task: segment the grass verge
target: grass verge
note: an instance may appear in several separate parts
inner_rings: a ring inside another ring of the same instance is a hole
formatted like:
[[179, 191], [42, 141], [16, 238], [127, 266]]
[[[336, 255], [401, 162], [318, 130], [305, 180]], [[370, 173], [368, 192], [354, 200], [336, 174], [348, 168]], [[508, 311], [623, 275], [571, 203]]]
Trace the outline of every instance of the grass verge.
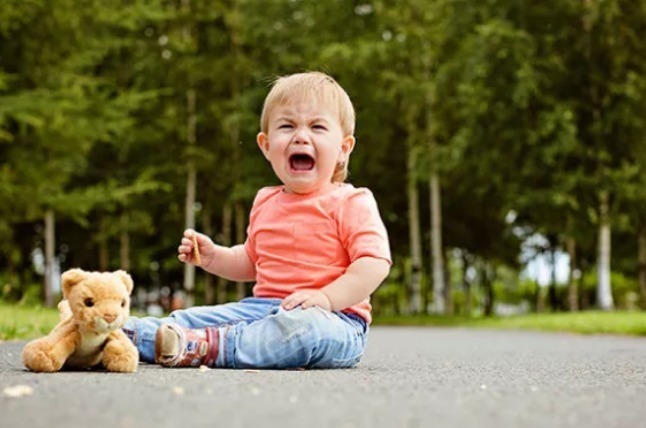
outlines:
[[524, 329], [546, 331], [569, 332], [584, 334], [612, 334], [646, 336], [646, 312], [615, 312], [587, 311], [586, 312], [570, 313], [533, 314], [520, 316], [485, 318], [470, 318], [454, 316], [377, 316], [374, 321], [374, 325], [426, 326], [490, 328], [497, 329]]
[[[49, 333], [58, 322], [60, 317], [56, 308], [47, 308], [40, 306], [31, 306], [5, 302], [0, 301], [0, 341], [13, 340], [28, 340], [43, 336]], [[138, 316], [145, 316], [145, 314], [135, 310], [131, 310], [131, 315]]]
[[58, 312], [56, 309], [22, 305], [0, 302], [0, 340], [13, 340], [32, 339], [47, 334], [55, 326], [58, 321]]
[[[496, 329], [523, 329], [547, 331], [570, 332], [584, 334], [612, 334], [646, 336], [646, 312], [607, 312], [592, 311], [588, 312], [543, 314], [536, 314], [499, 318], [470, 318], [455, 316], [376, 316], [373, 325], [424, 326], [489, 328]], [[0, 341], [9, 340], [27, 340], [42, 336], [48, 333], [58, 321], [58, 313], [56, 309], [0, 302]]]

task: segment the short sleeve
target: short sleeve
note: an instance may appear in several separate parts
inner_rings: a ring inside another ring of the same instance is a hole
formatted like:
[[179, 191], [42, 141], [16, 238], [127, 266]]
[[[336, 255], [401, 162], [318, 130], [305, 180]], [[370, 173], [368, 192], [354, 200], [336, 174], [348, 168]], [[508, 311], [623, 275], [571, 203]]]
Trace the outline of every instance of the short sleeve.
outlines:
[[339, 233], [344, 247], [347, 251], [351, 262], [363, 257], [373, 257], [383, 259], [392, 264], [390, 249], [387, 232], [380, 215], [376, 201], [373, 195], [368, 189], [360, 188], [348, 196], [343, 202], [339, 210]]
[[251, 236], [249, 232], [251, 225], [250, 225], [247, 230], [247, 238], [244, 244], [244, 248], [249, 258], [253, 264], [257, 264], [256, 263], [258, 259], [258, 256], [255, 250], [255, 241]]
[[247, 229], [247, 237], [244, 244], [244, 248], [251, 261], [255, 264], [258, 260], [258, 256], [256, 251], [255, 230], [256, 219], [263, 205], [273, 196], [278, 192], [280, 192], [280, 187], [274, 186], [276, 187], [267, 187], [260, 189], [257, 193], [252, 206], [249, 218], [249, 225]]

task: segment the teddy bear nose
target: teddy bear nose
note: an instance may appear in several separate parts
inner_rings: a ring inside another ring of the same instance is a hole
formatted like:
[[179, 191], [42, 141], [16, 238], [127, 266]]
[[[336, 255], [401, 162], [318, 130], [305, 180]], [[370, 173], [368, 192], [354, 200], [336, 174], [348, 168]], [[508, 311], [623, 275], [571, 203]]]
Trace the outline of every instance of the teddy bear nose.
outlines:
[[108, 323], [112, 323], [117, 317], [116, 315], [112, 314], [104, 314], [103, 316], [104, 320]]

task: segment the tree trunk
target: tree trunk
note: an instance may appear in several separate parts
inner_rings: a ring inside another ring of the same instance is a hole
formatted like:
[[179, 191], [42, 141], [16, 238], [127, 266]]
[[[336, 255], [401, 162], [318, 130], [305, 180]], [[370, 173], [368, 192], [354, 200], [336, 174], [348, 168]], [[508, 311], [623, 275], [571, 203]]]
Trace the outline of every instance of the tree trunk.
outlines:
[[120, 269], [127, 271], [131, 270], [130, 269], [130, 240], [128, 223], [129, 223], [128, 217], [127, 213], [122, 216], [122, 227], [120, 235]]
[[[245, 212], [244, 208], [241, 202], [237, 202], [234, 207], [235, 209], [236, 238], [236, 243], [243, 243], [245, 238], [245, 231], [246, 227]], [[236, 282], [236, 295], [238, 301], [243, 299], [246, 295], [245, 286], [245, 282]]]
[[566, 247], [570, 262], [568, 280], [568, 305], [569, 311], [574, 312], [579, 311], [578, 298], [578, 277], [576, 257], [576, 239], [570, 235], [566, 237]]
[[468, 278], [468, 274], [469, 262], [465, 252], [462, 252], [462, 279], [463, 285], [465, 292], [465, 306], [464, 310], [467, 317], [471, 317], [472, 308], [471, 283]]
[[55, 234], [55, 216], [53, 210], [48, 210], [45, 214], [45, 267], [44, 292], [45, 306], [50, 307], [54, 306], [53, 284], [54, 262]]
[[416, 171], [416, 162], [417, 152], [414, 148], [409, 147], [407, 167], [408, 183], [407, 189], [409, 230], [411, 265], [411, 271], [409, 287], [410, 293], [408, 312], [412, 314], [416, 314], [421, 312], [421, 277], [422, 273], [421, 256], [421, 234], [419, 216], [419, 194], [417, 186]]
[[444, 280], [443, 295], [445, 303], [445, 309], [444, 313], [448, 315], [453, 315], [454, 311], [451, 284], [451, 273], [445, 261], [447, 260], [446, 254], [446, 249], [442, 249], [442, 253], [443, 267], [442, 271], [444, 275]]
[[[590, 297], [590, 293], [583, 291], [585, 292], [580, 292], [580, 310], [589, 310], [592, 305]], [[583, 266], [579, 266], [580, 271], [580, 278], [584, 278], [585, 276], [585, 272], [583, 268]]]
[[608, 195], [607, 191], [600, 192], [599, 223], [598, 256], [598, 276], [597, 303], [600, 309], [605, 310], [613, 310], [613, 301], [610, 278], [611, 236], [611, 229], [609, 215], [609, 208]]
[[546, 293], [545, 293], [543, 288], [538, 281], [535, 281], [536, 285], [536, 293], [535, 297], [536, 301], [536, 311], [537, 313], [541, 313], [545, 312], [546, 306]]
[[[196, 185], [197, 177], [195, 164], [190, 153], [187, 165], [187, 179], [186, 190], [185, 213], [185, 229], [195, 229], [195, 215]], [[187, 141], [190, 146], [194, 146], [196, 139], [196, 131], [195, 127], [196, 121], [196, 100], [195, 91], [191, 89], [186, 92], [188, 117]], [[186, 294], [185, 307], [191, 307], [194, 303], [194, 296], [193, 294], [195, 282], [195, 266], [187, 263], [184, 266], [184, 290]]]
[[550, 284], [548, 290], [548, 295], [550, 307], [552, 311], [558, 311], [560, 306], [558, 300], [556, 286], [557, 288], [556, 267], [556, 239], [550, 241], [550, 259], [551, 277]]
[[393, 313], [398, 316], [403, 314], [402, 313], [402, 307], [399, 293], [392, 293], [392, 301], [391, 301], [393, 309]]
[[[433, 280], [433, 313], [446, 313], [446, 305], [444, 291], [445, 285], [443, 252], [442, 245], [441, 212], [441, 199], [439, 177], [435, 170], [435, 166], [431, 164], [430, 184], [431, 238], [431, 245]], [[433, 157], [433, 152], [430, 156]]]
[[[195, 211], [196, 189], [197, 173], [192, 151], [191, 149], [196, 145], [196, 97], [195, 90], [189, 86], [189, 88], [186, 92], [187, 122], [187, 131], [186, 138], [188, 149], [186, 193], [185, 210], [185, 229], [195, 229]], [[184, 266], [184, 281], [183, 286], [186, 294], [185, 303], [185, 307], [191, 307], [194, 303], [195, 267], [191, 264], [186, 263]], [[183, 36], [184, 42], [188, 44], [192, 38], [190, 24], [186, 24], [183, 29]], [[184, 12], [190, 12], [190, 0], [181, 0], [181, 7]]]
[[[239, 166], [236, 171], [242, 171], [242, 152], [240, 144], [240, 123], [239, 119], [243, 111], [243, 107], [241, 103], [240, 89], [241, 85], [240, 79], [241, 73], [238, 69], [240, 63], [240, 42], [239, 38], [240, 26], [240, 14], [237, 0], [233, 0], [231, 17], [230, 22], [230, 32], [231, 50], [235, 58], [234, 65], [234, 72], [232, 76], [231, 87], [231, 95], [234, 102], [235, 110], [235, 114], [230, 133], [231, 145], [236, 148], [235, 155], [235, 161]], [[240, 244], [245, 241], [246, 225], [245, 211], [242, 202], [239, 201], [234, 204], [235, 222], [235, 243]], [[246, 294], [245, 286], [244, 282], [240, 281], [236, 283], [236, 298], [238, 301], [244, 298]]]
[[[427, 88], [425, 102], [425, 122], [426, 137], [429, 153], [429, 179], [431, 227], [430, 241], [433, 291], [433, 298], [432, 311], [439, 314], [446, 313], [450, 306], [447, 302], [447, 297], [451, 290], [444, 290], [447, 285], [445, 278], [445, 264], [443, 256], [442, 233], [441, 200], [440, 180], [437, 168], [437, 155], [436, 142], [433, 131], [433, 110], [434, 94], [432, 88]], [[430, 82], [432, 78], [432, 64], [433, 60], [431, 43], [426, 39], [422, 45], [422, 53], [420, 57], [423, 69], [424, 80]]]
[[[212, 274], [207, 273], [204, 277], [204, 296], [205, 304], [210, 305], [214, 304], [216, 300], [214, 283]], [[211, 209], [202, 209], [202, 225], [203, 231], [207, 236], [213, 237], [213, 226], [211, 214]]]
[[[221, 232], [222, 236], [221, 240], [221, 244], [228, 247], [231, 246], [231, 233], [232, 213], [232, 209], [230, 204], [226, 204], [223, 208], [222, 223], [222, 227]], [[217, 284], [217, 303], [221, 304], [227, 302], [227, 291], [226, 289], [228, 281], [224, 277], [219, 277]]]
[[[493, 289], [493, 285], [492, 283], [496, 275], [489, 272], [493, 269], [485, 262], [482, 269], [483, 300], [484, 310], [484, 315], [488, 317], [493, 315], [494, 298]], [[495, 267], [494, 270], [495, 273]]]
[[638, 243], [638, 254], [639, 274], [638, 272], [639, 280], [639, 284], [641, 292], [642, 309], [646, 309], [646, 227], [642, 227], [639, 232]]
[[[599, 219], [598, 242], [597, 273], [598, 277], [597, 288], [597, 306], [603, 310], [612, 310], [614, 306], [610, 281], [611, 231], [609, 212], [609, 196], [607, 190], [601, 190], [599, 194]], [[591, 33], [593, 21], [592, 4], [592, 0], [583, 0], [584, 12], [582, 19], [582, 25], [587, 37], [586, 48], [586, 54], [588, 65], [592, 64], [592, 40]], [[590, 103], [592, 107], [592, 123], [601, 123], [602, 114], [600, 97], [598, 93], [598, 87], [594, 85], [589, 85]], [[596, 130], [591, 136], [590, 143], [596, 148], [598, 165], [597, 175], [602, 178], [604, 170], [603, 162], [600, 157], [602, 143], [600, 131]]]

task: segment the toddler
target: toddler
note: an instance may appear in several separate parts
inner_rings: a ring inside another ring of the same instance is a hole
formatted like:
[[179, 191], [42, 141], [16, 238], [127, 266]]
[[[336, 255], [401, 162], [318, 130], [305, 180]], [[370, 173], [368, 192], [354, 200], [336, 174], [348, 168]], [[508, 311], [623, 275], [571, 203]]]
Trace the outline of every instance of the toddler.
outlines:
[[207, 236], [189, 229], [185, 231], [178, 249], [179, 261], [199, 265], [192, 249], [196, 241], [200, 253], [199, 266], [207, 272], [235, 281], [255, 281], [253, 297], [222, 305], [198, 307], [175, 311], [166, 318], [130, 318], [124, 329], [140, 351], [141, 360], [171, 367], [285, 368], [338, 368], [355, 366], [362, 356], [371, 319], [370, 295], [388, 275], [391, 261], [387, 234], [371, 191], [345, 184], [349, 157], [354, 147], [355, 112], [348, 95], [333, 78], [323, 73], [310, 72], [291, 75], [277, 79], [264, 103], [257, 144], [283, 185], [263, 188], [257, 193], [251, 211], [246, 243], [228, 248], [217, 245]]

